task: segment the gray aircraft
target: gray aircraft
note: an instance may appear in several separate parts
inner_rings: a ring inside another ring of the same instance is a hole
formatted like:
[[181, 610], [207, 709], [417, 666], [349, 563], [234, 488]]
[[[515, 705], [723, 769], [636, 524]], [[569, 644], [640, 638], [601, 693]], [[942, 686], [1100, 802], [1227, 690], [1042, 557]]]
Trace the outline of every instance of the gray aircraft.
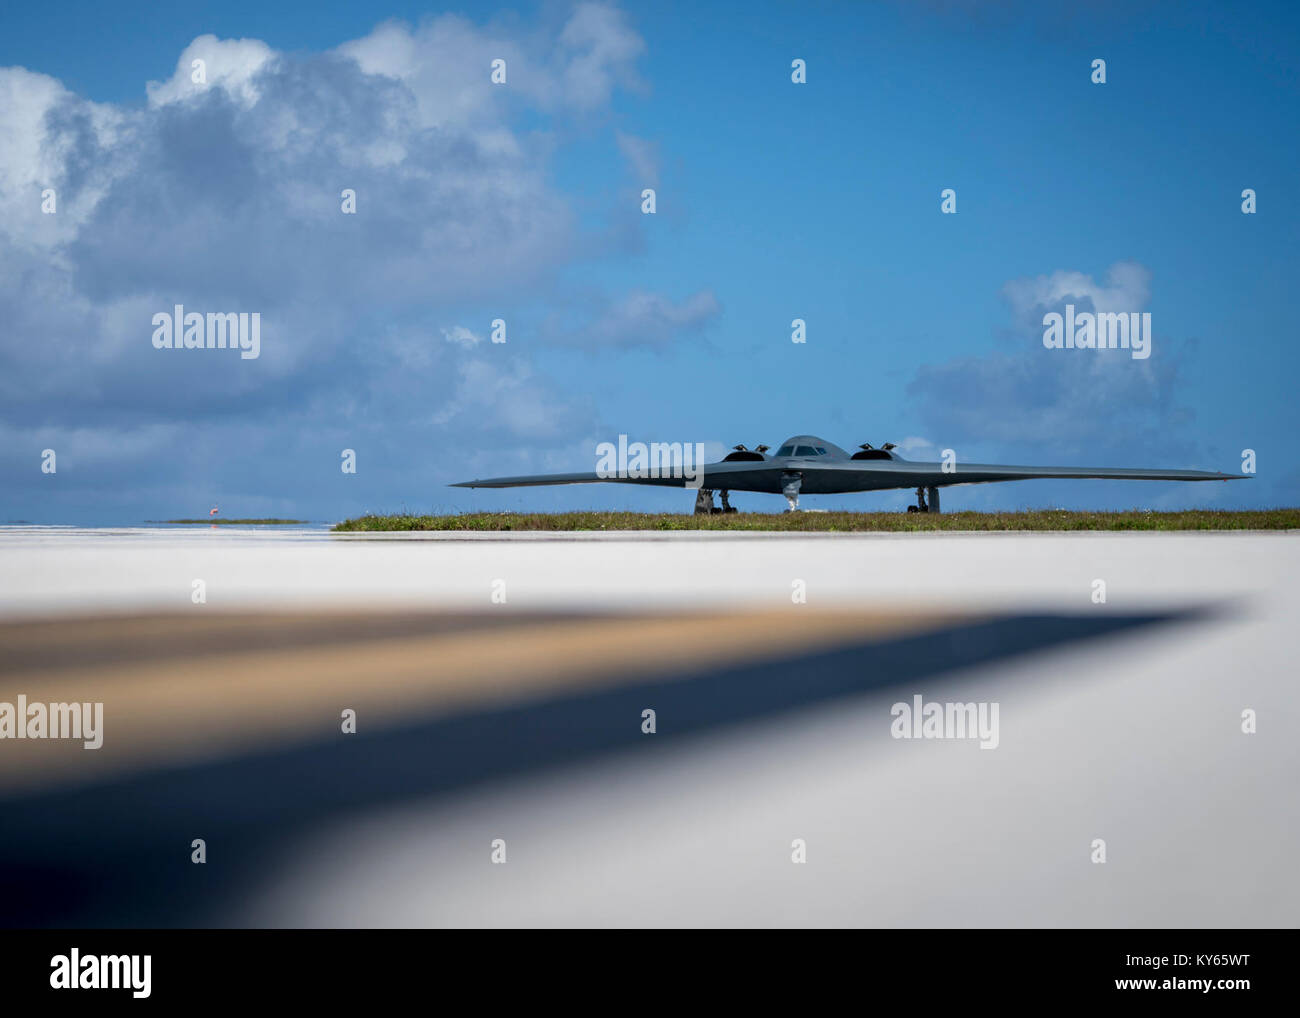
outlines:
[[[657, 476], [604, 476], [593, 472], [494, 478], [457, 483], [456, 487], [493, 488], [602, 482], [684, 487], [699, 485], [695, 509], [696, 513], [733, 512], [728, 493], [737, 491], [784, 494], [792, 511], [798, 510], [799, 494], [829, 494], [916, 488], [917, 502], [908, 512], [940, 512], [939, 488], [963, 484], [1050, 478], [1191, 481], [1234, 480], [1245, 476], [1195, 470], [996, 465], [954, 462], [950, 464], [908, 461], [898, 454], [892, 442], [877, 448], [865, 442], [852, 454], [817, 436], [799, 435], [788, 439], [769, 457], [768, 446], [758, 445], [752, 451], [740, 444], [720, 462], [703, 465], [691, 478], [662, 468]], [[721, 491], [722, 509], [714, 508], [713, 492]]]

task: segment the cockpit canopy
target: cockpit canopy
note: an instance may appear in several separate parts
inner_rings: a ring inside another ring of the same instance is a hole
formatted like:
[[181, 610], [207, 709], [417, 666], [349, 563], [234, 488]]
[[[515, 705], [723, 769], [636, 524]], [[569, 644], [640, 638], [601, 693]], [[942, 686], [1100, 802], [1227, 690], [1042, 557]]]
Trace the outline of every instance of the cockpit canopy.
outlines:
[[781, 447], [776, 454], [778, 456], [791, 456], [808, 457], [818, 455], [827, 455], [827, 450], [823, 447], [787, 444]]
[[848, 455], [844, 450], [825, 440], [813, 435], [801, 435], [792, 437], [783, 442], [774, 455], [778, 457], [796, 457], [803, 458], [826, 457], [834, 459], [847, 459]]

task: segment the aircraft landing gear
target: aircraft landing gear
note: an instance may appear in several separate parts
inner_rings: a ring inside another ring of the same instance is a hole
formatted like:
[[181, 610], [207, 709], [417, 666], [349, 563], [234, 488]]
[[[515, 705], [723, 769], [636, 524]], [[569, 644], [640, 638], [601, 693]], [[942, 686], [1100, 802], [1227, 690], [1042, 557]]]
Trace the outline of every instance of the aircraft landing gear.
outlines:
[[[927, 488], [921, 487], [916, 488], [917, 504], [908, 506], [907, 512], [912, 513], [916, 512], [923, 513], [940, 513], [940, 499], [938, 487], [931, 486]], [[930, 499], [927, 505], [927, 491]]]
[[802, 479], [802, 474], [795, 472], [782, 474], [782, 491], [788, 502], [788, 512], [799, 512], [798, 502]]
[[698, 491], [694, 510], [694, 514], [699, 515], [709, 515], [716, 511], [713, 500], [713, 490], [701, 488]]
[[721, 499], [721, 513], [734, 513], [738, 511], [729, 503], [729, 491], [725, 490], [720, 491]]

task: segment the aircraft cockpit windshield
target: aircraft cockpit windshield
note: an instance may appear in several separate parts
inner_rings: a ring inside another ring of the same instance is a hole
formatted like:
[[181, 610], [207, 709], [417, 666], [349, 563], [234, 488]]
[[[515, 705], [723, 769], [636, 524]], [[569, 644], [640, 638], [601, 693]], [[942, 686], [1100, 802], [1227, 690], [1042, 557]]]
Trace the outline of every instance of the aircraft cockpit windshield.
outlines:
[[783, 445], [776, 454], [778, 456], [786, 456], [809, 457], [827, 455], [827, 450], [823, 447], [817, 447], [805, 445], [797, 445], [793, 444]]

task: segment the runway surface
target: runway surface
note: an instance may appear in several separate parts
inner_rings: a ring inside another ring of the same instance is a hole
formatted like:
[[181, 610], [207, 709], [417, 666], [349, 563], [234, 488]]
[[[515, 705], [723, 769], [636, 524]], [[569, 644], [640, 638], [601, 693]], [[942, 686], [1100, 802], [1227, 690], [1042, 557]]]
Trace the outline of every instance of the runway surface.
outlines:
[[[75, 741], [0, 739], [0, 867], [9, 888], [0, 911], [3, 925], [916, 925], [1291, 926], [1299, 916], [1295, 631], [1296, 534], [844, 535], [332, 535], [320, 530], [89, 530], [0, 527], [0, 701], [102, 701], [104, 747], [88, 751]], [[969, 739], [894, 739], [892, 705], [922, 700], [999, 705], [997, 748]], [[194, 838], [204, 839], [208, 861], [191, 863]], [[342, 711], [356, 711], [356, 734], [342, 732]], [[1257, 732], [1242, 733], [1244, 709], [1255, 711]]]

